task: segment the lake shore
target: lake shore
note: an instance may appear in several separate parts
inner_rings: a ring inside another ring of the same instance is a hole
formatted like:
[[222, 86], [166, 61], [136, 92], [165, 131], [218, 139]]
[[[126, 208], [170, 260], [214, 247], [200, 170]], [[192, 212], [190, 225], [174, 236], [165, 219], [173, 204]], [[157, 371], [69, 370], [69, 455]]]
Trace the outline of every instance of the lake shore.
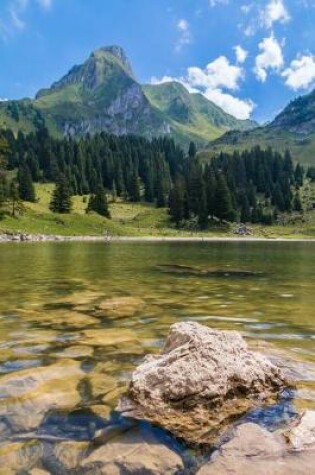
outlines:
[[222, 236], [166, 236], [121, 236], [99, 235], [53, 235], [39, 234], [17, 233], [2, 233], [0, 236], [0, 243], [17, 242], [101, 242], [128, 242], [132, 243], [143, 242], [199, 242], [203, 243], [210, 242], [285, 242], [315, 242], [315, 239], [305, 238], [264, 237], [246, 236], [238, 236], [240, 235], [222, 237]]

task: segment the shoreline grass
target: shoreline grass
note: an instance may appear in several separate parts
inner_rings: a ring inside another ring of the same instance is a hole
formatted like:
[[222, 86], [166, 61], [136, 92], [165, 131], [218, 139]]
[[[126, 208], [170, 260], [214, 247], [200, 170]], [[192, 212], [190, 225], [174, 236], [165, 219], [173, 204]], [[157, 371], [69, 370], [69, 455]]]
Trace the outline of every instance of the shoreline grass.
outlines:
[[38, 184], [35, 191], [39, 200], [35, 203], [24, 203], [25, 211], [21, 216], [15, 217], [7, 215], [0, 222], [0, 234], [5, 232], [18, 233], [38, 234], [52, 236], [95, 237], [109, 236], [113, 238], [161, 238], [209, 240], [217, 239], [264, 240], [315, 240], [315, 211], [306, 212], [305, 221], [291, 224], [266, 226], [258, 225], [249, 225], [253, 235], [244, 237], [234, 234], [235, 225], [222, 227], [218, 225], [205, 231], [177, 229], [171, 223], [166, 209], [159, 209], [152, 205], [144, 203], [114, 202], [109, 205], [112, 219], [107, 219], [95, 214], [86, 215], [87, 197], [77, 196], [73, 198], [73, 212], [68, 215], [53, 214], [49, 209], [49, 204], [54, 184]]

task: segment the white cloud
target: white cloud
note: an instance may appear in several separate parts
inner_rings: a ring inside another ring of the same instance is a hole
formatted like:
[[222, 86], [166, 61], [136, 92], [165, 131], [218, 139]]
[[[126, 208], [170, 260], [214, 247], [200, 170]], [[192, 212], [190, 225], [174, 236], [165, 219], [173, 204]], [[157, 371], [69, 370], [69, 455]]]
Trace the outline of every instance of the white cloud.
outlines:
[[209, 3], [210, 7], [214, 7], [218, 5], [225, 5], [229, 4], [229, 0], [209, 0]]
[[209, 88], [214, 89], [223, 87], [232, 90], [237, 90], [239, 81], [243, 78], [243, 69], [237, 65], [232, 65], [225, 56], [220, 56], [212, 62], [207, 65], [205, 69], [203, 69], [196, 67], [192, 67], [188, 68], [188, 82], [194, 87]]
[[271, 37], [265, 38], [259, 44], [259, 48], [261, 52], [256, 58], [254, 71], [255, 71], [256, 76], [261, 82], [265, 82], [268, 74], [268, 70], [272, 70], [279, 71], [283, 67], [284, 63], [283, 55], [281, 45], [273, 35], [269, 36]]
[[6, 102], [9, 100], [6, 98], [1, 98], [0, 96], [0, 102]]
[[192, 40], [192, 35], [190, 30], [190, 26], [187, 20], [183, 19], [180, 19], [177, 23], [177, 31], [178, 29], [180, 35], [178, 39], [177, 43], [175, 47], [175, 51], [178, 52], [185, 46], [191, 44]]
[[232, 65], [225, 56], [220, 56], [210, 63], [203, 69], [195, 66], [187, 69], [187, 73], [185, 77], [176, 78], [169, 76], [164, 76], [162, 79], [152, 78], [150, 83], [157, 84], [173, 81], [179, 82], [185, 86], [189, 92], [196, 93], [200, 93], [220, 107], [226, 112], [240, 119], [248, 119], [256, 105], [249, 99], [241, 99], [230, 93], [230, 91], [235, 91], [239, 89], [239, 85], [244, 76], [244, 69], [238, 65]]
[[238, 45], [234, 47], [235, 55], [236, 55], [236, 59], [239, 64], [243, 64], [246, 60], [249, 52], [244, 49], [239, 45]]
[[11, 24], [13, 28], [18, 30], [22, 30], [25, 28], [25, 24], [23, 20], [21, 19], [19, 10], [14, 8], [13, 6], [12, 6], [9, 11], [10, 13]]
[[188, 20], [182, 19], [181, 18], [178, 22], [177, 26], [180, 31], [185, 32], [189, 30], [189, 25], [187, 21]]
[[0, 17], [0, 37], [5, 40], [7, 40], [14, 35], [15, 32], [24, 30], [26, 26], [24, 19], [25, 11], [32, 5], [37, 5], [41, 8], [48, 10], [50, 9], [53, 3], [53, 0], [9, 0], [7, 8], [4, 12]]
[[51, 8], [53, 1], [54, 0], [37, 0], [37, 2], [42, 8], [47, 9], [47, 10]]
[[240, 8], [242, 12], [243, 13], [247, 15], [252, 10], [253, 6], [253, 4], [245, 4], [240, 7]]
[[247, 4], [243, 4], [240, 8], [241, 12], [246, 16], [245, 20], [239, 24], [239, 29], [241, 29], [245, 36], [252, 36], [256, 34], [259, 29], [271, 30], [277, 22], [283, 24], [290, 22], [291, 18], [289, 12], [285, 4], [285, 0], [256, 0]]
[[270, 0], [262, 13], [262, 21], [264, 25], [268, 28], [272, 28], [274, 23], [278, 22], [282, 23], [286, 23], [290, 20], [290, 16], [288, 11], [285, 5], [283, 0]]
[[244, 120], [249, 119], [253, 110], [256, 107], [253, 101], [249, 99], [241, 99], [230, 94], [226, 93], [219, 89], [215, 89], [206, 91], [204, 95], [210, 100], [220, 107], [226, 112], [239, 119]]
[[315, 81], [315, 55], [304, 55], [299, 57], [292, 61], [289, 67], [282, 72], [282, 76], [286, 79], [285, 84], [291, 88], [295, 90], [302, 89], [308, 89]]

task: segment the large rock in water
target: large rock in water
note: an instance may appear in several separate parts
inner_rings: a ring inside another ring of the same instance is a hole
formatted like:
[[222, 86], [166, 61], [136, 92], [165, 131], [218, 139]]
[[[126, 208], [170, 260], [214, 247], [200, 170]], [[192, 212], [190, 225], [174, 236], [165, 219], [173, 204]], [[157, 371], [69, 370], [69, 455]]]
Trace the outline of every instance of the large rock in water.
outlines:
[[223, 430], [235, 419], [256, 406], [274, 403], [288, 383], [280, 370], [261, 354], [250, 351], [246, 343], [238, 332], [214, 330], [196, 323], [184, 322], [172, 325], [161, 354], [156, 356], [149, 355], [133, 373], [126, 397], [120, 401], [118, 409], [126, 415], [151, 421], [169, 430], [174, 434], [190, 443], [212, 443], [218, 432]]

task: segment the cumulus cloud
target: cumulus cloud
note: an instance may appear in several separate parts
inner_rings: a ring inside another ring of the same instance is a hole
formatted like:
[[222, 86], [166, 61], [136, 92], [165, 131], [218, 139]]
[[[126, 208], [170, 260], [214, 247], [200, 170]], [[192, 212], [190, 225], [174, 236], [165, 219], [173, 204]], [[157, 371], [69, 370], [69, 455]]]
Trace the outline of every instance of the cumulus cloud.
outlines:
[[276, 23], [285, 24], [291, 20], [290, 14], [285, 4], [285, 0], [256, 0], [258, 1], [253, 1], [247, 4], [243, 4], [240, 8], [241, 12], [247, 17], [243, 22], [239, 24], [239, 27], [246, 36], [252, 36], [256, 34], [259, 29], [271, 30]]
[[266, 6], [262, 14], [262, 21], [267, 28], [272, 28], [274, 23], [278, 22], [282, 23], [286, 23], [290, 20], [290, 16], [288, 11], [285, 5], [283, 0], [271, 0]]
[[315, 55], [304, 55], [300, 56], [291, 62], [290, 66], [282, 72], [282, 76], [286, 79], [285, 84], [291, 88], [295, 90], [303, 89], [307, 89], [315, 83]]
[[169, 76], [164, 76], [162, 79], [152, 78], [150, 83], [157, 84], [172, 81], [176, 81], [182, 84], [191, 92], [196, 93], [200, 93], [220, 107], [226, 112], [240, 119], [248, 119], [256, 105], [249, 99], [240, 99], [231, 93], [237, 91], [244, 76], [244, 70], [239, 64], [234, 65], [230, 63], [228, 59], [224, 56], [220, 56], [208, 64], [204, 69], [199, 67], [194, 66], [187, 69], [187, 74], [183, 77], [176, 78]]
[[269, 70], [278, 71], [283, 67], [284, 63], [282, 48], [280, 44], [272, 34], [271, 36], [263, 39], [259, 44], [259, 48], [261, 52], [256, 58], [254, 71], [258, 79], [262, 82], [266, 81]]
[[226, 112], [239, 119], [244, 120], [249, 119], [253, 110], [256, 107], [253, 101], [249, 99], [241, 99], [230, 94], [226, 93], [219, 89], [215, 89], [213, 90], [207, 90], [204, 95], [210, 100], [220, 107]]
[[188, 80], [191, 85], [195, 87], [208, 88], [214, 89], [219, 87], [223, 87], [232, 90], [237, 90], [239, 82], [243, 77], [243, 69], [237, 65], [232, 65], [225, 56], [220, 56], [212, 62], [207, 65], [205, 69], [203, 69], [196, 67], [192, 67], [188, 68]]
[[180, 19], [177, 23], [177, 29], [179, 33], [179, 37], [177, 43], [175, 47], [175, 51], [179, 52], [185, 46], [191, 44], [192, 40], [192, 36], [190, 28], [190, 25], [188, 21], [184, 19]]
[[246, 60], [249, 52], [244, 49], [239, 45], [238, 45], [234, 47], [235, 55], [236, 55], [236, 59], [239, 64], [243, 64]]

